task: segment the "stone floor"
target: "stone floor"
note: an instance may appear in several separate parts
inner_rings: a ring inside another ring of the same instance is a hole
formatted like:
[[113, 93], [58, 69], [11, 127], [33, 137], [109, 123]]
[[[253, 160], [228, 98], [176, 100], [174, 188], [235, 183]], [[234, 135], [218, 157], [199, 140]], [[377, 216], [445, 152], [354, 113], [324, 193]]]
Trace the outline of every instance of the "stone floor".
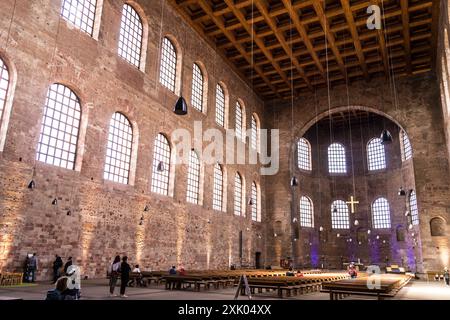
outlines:
[[[127, 288], [128, 299], [137, 300], [233, 300], [236, 290], [235, 288], [222, 289], [197, 292], [186, 290], [181, 290], [173, 291], [165, 290], [163, 285], [157, 286], [152, 285], [150, 288]], [[450, 300], [450, 287], [440, 282], [416, 281], [411, 282], [398, 293], [395, 299], [408, 300]], [[5, 288], [0, 286], [0, 300], [10, 298], [19, 298], [27, 300], [41, 300], [45, 299], [47, 290], [54, 288], [50, 283], [38, 283], [37, 285]], [[82, 282], [82, 298], [90, 300], [123, 299], [119, 297], [109, 297], [108, 293], [108, 284], [107, 280], [102, 279], [100, 280], [87, 280]], [[325, 293], [314, 292], [287, 298], [283, 300], [329, 300], [329, 295]], [[265, 293], [254, 296], [253, 298], [259, 300], [272, 300], [278, 298], [272, 293]], [[344, 299], [366, 300], [372, 297], [350, 296]], [[240, 296], [239, 300], [247, 300], [246, 296]]]

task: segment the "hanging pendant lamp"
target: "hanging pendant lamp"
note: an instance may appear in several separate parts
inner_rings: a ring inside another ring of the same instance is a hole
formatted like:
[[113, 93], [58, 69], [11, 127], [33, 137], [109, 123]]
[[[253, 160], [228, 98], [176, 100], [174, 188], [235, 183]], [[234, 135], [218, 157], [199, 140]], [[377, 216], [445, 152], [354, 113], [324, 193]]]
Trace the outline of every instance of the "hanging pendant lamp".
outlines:
[[160, 161], [157, 167], [157, 171], [159, 172], [163, 172], [165, 170], [164, 165], [165, 164], [161, 161]]
[[53, 202], [52, 200], [52, 205], [57, 205], [58, 202], [57, 198], [54, 198]]
[[35, 188], [35, 184], [34, 180], [33, 181], [32, 179], [28, 185], [29, 190], [30, 189], [34, 189]]
[[381, 134], [380, 138], [381, 140], [381, 144], [388, 144], [392, 143], [393, 139], [391, 133], [386, 129], [384, 129]]
[[294, 187], [298, 186], [298, 180], [295, 176], [291, 178], [291, 182], [290, 182], [292, 187]]
[[182, 96], [180, 96], [176, 103], [174, 107], [173, 112], [178, 115], [185, 115], [188, 113], [187, 108], [187, 104], [185, 100]]
[[338, 213], [338, 210], [336, 205], [334, 205], [333, 209], [333, 213]]
[[398, 193], [399, 196], [406, 196], [406, 193], [404, 189], [402, 188], [404, 187], [400, 187]]
[[354, 221], [354, 225], [357, 226], [359, 225], [359, 221], [357, 219]]

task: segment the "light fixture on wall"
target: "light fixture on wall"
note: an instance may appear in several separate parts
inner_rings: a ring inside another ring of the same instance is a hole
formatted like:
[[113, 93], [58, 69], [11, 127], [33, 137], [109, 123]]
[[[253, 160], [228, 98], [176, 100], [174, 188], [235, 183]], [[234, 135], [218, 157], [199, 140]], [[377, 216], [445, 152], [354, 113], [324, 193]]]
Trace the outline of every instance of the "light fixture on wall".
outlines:
[[409, 210], [406, 210], [405, 212], [405, 216], [408, 217], [410, 214]]
[[388, 144], [392, 143], [393, 139], [391, 133], [386, 129], [384, 129], [381, 134], [381, 136], [380, 134], [381, 144]]
[[367, 231], [368, 234], [371, 234], [371, 230], [369, 228]]
[[274, 237], [277, 237], [278, 236], [277, 233], [274, 233]]
[[320, 233], [321, 232], [324, 230], [323, 226], [320, 226], [319, 229]]
[[144, 220], [144, 216], [142, 215], [140, 219], [139, 225], [143, 225]]
[[292, 187], [297, 187], [298, 185], [298, 180], [294, 175], [291, 179], [290, 183]]
[[334, 205], [333, 209], [333, 213], [338, 213], [338, 210], [336, 205]]
[[355, 218], [354, 225], [357, 226], [359, 225], [359, 221], [356, 219]]
[[53, 202], [52, 200], [52, 205], [57, 205], [58, 202], [57, 198], [54, 198]]
[[378, 235], [377, 234], [376, 239], [380, 239], [380, 236]]
[[340, 233], [337, 233], [336, 237], [337, 236], [338, 239], [340, 237]]
[[157, 170], [159, 172], [163, 172], [165, 169], [164, 163], [161, 161], [158, 163]]
[[411, 222], [408, 226], [408, 227], [410, 231], [413, 227], [413, 225]]
[[144, 212], [148, 212], [150, 208], [149, 209], [149, 205], [146, 205], [144, 209]]
[[402, 188], [404, 187], [400, 187], [398, 193], [399, 196], [406, 196], [406, 191]]
[[33, 180], [31, 180], [28, 185], [29, 190], [30, 189], [34, 189], [35, 187], [35, 181]]
[[250, 196], [248, 203], [249, 206], [252, 206], [254, 203], [252, 198]]
[[67, 216], [71, 216], [71, 211], [70, 208], [67, 212]]
[[297, 223], [298, 221], [298, 220], [295, 216], [293, 219], [293, 223]]
[[188, 113], [187, 108], [187, 104], [185, 100], [182, 96], [180, 96], [176, 103], [174, 107], [173, 112], [178, 115], [185, 115]]

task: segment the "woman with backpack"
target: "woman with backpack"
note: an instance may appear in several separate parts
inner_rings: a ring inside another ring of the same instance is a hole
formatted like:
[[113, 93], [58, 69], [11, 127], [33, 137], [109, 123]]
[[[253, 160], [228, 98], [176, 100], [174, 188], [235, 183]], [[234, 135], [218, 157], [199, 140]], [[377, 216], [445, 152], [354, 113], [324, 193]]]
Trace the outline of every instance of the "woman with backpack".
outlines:
[[117, 255], [114, 260], [109, 269], [110, 279], [110, 284], [109, 282], [110, 290], [110, 297], [117, 296], [118, 295], [114, 295], [114, 291], [120, 274], [120, 266], [121, 264], [119, 255]]

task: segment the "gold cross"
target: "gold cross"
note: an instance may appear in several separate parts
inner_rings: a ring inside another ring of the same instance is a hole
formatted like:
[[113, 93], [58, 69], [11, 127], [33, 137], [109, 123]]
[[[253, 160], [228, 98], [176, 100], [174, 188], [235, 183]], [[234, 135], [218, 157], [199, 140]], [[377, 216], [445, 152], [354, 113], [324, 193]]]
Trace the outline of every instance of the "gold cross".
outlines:
[[351, 205], [351, 213], [354, 213], [355, 211], [355, 204], [359, 204], [359, 201], [355, 201], [353, 196], [351, 196], [350, 201], [347, 201], [346, 203]]

